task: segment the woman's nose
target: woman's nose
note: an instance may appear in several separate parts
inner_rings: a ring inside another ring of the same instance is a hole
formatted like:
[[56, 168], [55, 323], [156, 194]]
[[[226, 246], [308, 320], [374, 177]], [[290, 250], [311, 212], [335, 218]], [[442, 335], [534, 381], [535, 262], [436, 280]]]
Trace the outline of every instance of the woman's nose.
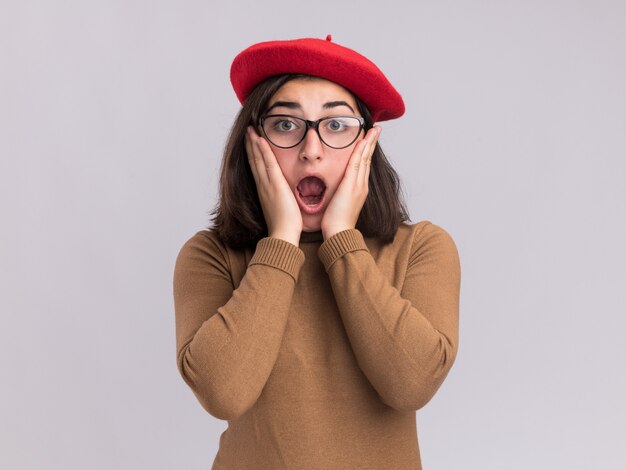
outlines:
[[309, 128], [306, 134], [304, 139], [299, 157], [302, 159], [318, 160], [321, 158], [323, 151], [323, 144], [320, 139], [320, 138], [315, 129]]

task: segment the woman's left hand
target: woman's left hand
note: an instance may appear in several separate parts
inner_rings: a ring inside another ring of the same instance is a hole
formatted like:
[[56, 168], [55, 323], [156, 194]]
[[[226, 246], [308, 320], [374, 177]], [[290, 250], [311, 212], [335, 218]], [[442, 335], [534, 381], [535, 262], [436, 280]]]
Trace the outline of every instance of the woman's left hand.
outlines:
[[381, 130], [380, 126], [374, 126], [355, 146], [348, 162], [343, 178], [325, 211], [321, 223], [321, 229], [325, 240], [341, 231], [354, 228], [368, 193], [368, 183], [371, 159]]

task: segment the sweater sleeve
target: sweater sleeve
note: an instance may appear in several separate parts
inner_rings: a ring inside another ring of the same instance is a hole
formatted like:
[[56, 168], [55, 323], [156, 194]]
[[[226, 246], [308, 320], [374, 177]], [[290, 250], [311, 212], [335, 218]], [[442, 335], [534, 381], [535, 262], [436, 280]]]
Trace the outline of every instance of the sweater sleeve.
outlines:
[[[325, 241], [320, 248], [319, 255], [329, 276], [346, 332], [360, 367], [384, 403], [397, 410], [416, 410], [428, 403], [443, 382], [455, 360], [458, 346], [458, 327], [460, 284], [460, 263], [456, 245], [448, 233], [440, 227], [429, 222], [414, 237], [402, 288], [398, 291], [381, 272], [369, 251], [361, 233], [356, 228], [339, 232]], [[394, 269], [405, 269], [397, 265]]]
[[206, 232], [199, 232], [183, 245], [177, 257], [174, 271], [173, 286], [176, 326], [177, 366], [180, 373], [206, 411], [217, 418], [227, 420], [238, 417], [251, 407], [260, 395], [276, 361], [286, 324], [295, 284], [304, 260], [304, 254], [299, 248], [283, 240], [267, 237], [259, 241], [238, 287], [234, 288], [227, 251], [217, 240]]

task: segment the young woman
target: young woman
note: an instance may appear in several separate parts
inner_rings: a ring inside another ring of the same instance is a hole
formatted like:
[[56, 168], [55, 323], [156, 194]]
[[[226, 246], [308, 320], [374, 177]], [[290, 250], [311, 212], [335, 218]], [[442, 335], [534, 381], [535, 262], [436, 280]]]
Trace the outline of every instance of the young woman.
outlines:
[[381, 128], [374, 123], [402, 116], [404, 101], [376, 65], [365, 57], [332, 41], [328, 39], [303, 39], [257, 43], [238, 54], [231, 67], [231, 81], [242, 106], [228, 138], [221, 169], [220, 194], [211, 229], [197, 232], [182, 246], [175, 265], [174, 290], [178, 370], [208, 414], [229, 422], [221, 437], [213, 469], [421, 469], [416, 426], [416, 411], [428, 403], [445, 379], [457, 356], [461, 262], [453, 239], [443, 228], [426, 220], [410, 225], [397, 176], [378, 143]]

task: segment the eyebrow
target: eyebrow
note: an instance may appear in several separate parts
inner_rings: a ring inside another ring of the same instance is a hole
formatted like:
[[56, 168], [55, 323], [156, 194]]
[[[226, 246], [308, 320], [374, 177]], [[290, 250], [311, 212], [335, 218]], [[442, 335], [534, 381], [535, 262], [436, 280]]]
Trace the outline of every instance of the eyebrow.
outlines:
[[[299, 103], [290, 101], [277, 101], [268, 108], [266, 112], [267, 113], [276, 107], [284, 107], [290, 109], [302, 110], [302, 107]], [[340, 106], [345, 106], [349, 108], [353, 113], [355, 113], [354, 109], [345, 101], [332, 101], [326, 103], [321, 107], [324, 109], [331, 109]]]

